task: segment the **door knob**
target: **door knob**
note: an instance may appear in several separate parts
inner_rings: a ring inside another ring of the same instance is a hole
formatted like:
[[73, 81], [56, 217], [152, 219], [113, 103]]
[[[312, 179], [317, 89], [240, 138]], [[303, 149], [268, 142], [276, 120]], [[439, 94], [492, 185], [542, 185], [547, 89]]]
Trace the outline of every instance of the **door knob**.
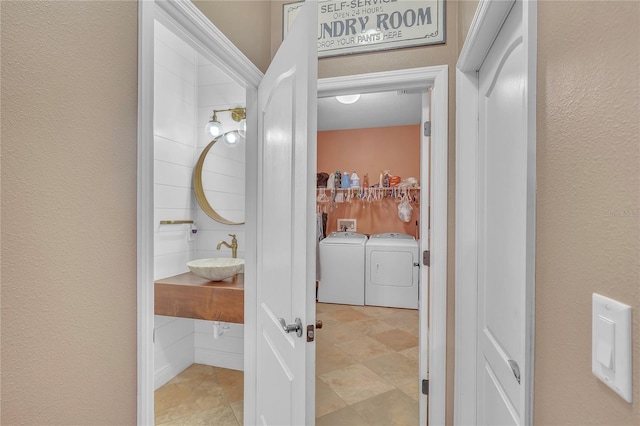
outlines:
[[293, 331], [295, 331], [298, 337], [301, 337], [303, 332], [302, 328], [302, 322], [300, 318], [296, 318], [294, 324], [287, 324], [285, 320], [282, 318], [277, 319], [280, 323], [283, 329], [286, 333], [290, 333]]
[[322, 320], [316, 320], [316, 323], [315, 328], [317, 329], [321, 329], [323, 326]]

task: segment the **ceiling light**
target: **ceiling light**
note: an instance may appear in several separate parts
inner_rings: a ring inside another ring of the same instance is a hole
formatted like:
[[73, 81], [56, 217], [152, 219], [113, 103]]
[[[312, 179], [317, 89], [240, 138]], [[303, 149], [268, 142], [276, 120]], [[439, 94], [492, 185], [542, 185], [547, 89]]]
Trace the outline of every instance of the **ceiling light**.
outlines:
[[355, 95], [336, 96], [336, 98], [340, 103], [345, 104], [350, 104], [354, 103], [359, 100], [359, 99], [361, 95], [359, 94], [353, 94]]

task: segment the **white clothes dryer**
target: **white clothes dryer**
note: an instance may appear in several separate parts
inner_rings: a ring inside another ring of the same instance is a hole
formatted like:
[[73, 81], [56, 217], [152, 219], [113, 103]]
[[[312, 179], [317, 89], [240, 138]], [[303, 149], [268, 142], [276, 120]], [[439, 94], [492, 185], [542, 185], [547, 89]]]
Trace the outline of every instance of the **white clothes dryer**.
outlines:
[[413, 236], [397, 233], [385, 233], [371, 236], [366, 245], [365, 304], [378, 306], [417, 309], [419, 293], [419, 245]]
[[319, 242], [320, 279], [318, 285], [318, 301], [325, 303], [347, 304], [354, 305], [364, 305], [365, 246], [367, 239], [366, 235], [350, 232], [335, 232]]

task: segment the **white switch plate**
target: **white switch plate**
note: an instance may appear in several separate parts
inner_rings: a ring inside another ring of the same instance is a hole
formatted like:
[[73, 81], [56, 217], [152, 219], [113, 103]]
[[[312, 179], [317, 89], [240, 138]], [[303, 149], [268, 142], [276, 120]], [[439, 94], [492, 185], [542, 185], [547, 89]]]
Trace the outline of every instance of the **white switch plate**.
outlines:
[[625, 304], [593, 292], [592, 319], [592, 373], [628, 402], [632, 403], [632, 358], [631, 307]]

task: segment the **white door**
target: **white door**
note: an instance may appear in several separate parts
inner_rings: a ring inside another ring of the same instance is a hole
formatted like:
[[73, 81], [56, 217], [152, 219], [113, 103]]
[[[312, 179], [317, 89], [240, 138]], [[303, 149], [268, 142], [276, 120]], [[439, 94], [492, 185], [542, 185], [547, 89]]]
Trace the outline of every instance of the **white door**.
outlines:
[[[259, 163], [258, 176], [257, 273], [257, 339], [256, 425], [292, 425], [313, 424], [315, 389], [315, 343], [307, 343], [307, 325], [315, 323], [315, 237], [314, 196], [316, 153], [317, 52], [316, 45], [317, 2], [307, 2], [277, 53], [261, 83], [258, 92]], [[292, 328], [298, 319], [302, 331], [285, 332], [279, 319]]]
[[516, 1], [479, 71], [479, 111], [478, 254], [478, 328], [477, 403], [478, 425], [519, 425], [527, 422], [526, 390], [529, 384], [524, 382], [529, 361], [528, 346], [528, 324], [526, 320], [525, 290], [529, 264], [527, 257], [527, 210], [527, 166], [526, 67], [522, 25], [522, 2]]

